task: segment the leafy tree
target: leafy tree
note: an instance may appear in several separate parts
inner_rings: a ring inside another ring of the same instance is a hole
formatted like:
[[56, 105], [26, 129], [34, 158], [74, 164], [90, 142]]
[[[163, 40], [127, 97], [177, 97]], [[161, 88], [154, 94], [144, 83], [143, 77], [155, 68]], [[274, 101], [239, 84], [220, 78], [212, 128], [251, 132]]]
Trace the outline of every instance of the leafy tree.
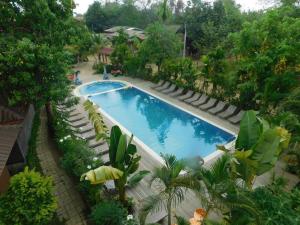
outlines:
[[121, 3], [115, 2], [107, 2], [102, 5], [99, 1], [95, 1], [94, 3], [90, 5], [85, 15], [85, 20], [88, 27], [91, 30], [98, 33], [104, 30], [114, 26], [131, 26], [135, 27], [144, 28], [149, 24], [157, 20], [158, 20], [158, 16], [154, 7], [151, 6], [151, 2], [141, 9], [140, 5], [138, 6], [135, 5], [135, 1], [128, 0]]
[[182, 23], [186, 23], [187, 27], [187, 49], [190, 54], [201, 55], [206, 54], [213, 49], [219, 45], [222, 45], [226, 39], [229, 33], [238, 31], [241, 29], [241, 25], [243, 21], [242, 15], [234, 1], [230, 0], [217, 0], [212, 4], [208, 2], [202, 1], [191, 1], [186, 8], [182, 19]]
[[69, 23], [71, 28], [69, 31], [68, 35], [70, 40], [69, 41], [68, 45], [65, 46], [65, 49], [72, 53], [73, 57], [77, 60], [75, 62], [77, 63], [87, 59], [88, 54], [90, 53], [90, 49], [95, 43], [99, 43], [99, 40], [94, 37], [88, 30], [86, 26], [80, 21], [73, 20], [69, 20], [68, 23]]
[[162, 64], [160, 73], [159, 75], [165, 80], [171, 80], [178, 84], [178, 85], [186, 88], [193, 89], [195, 85], [195, 82], [197, 78], [197, 72], [196, 68], [193, 63], [193, 61], [189, 58], [171, 58], [173, 59], [168, 59], [164, 60]]
[[27, 225], [38, 224], [45, 225], [49, 223], [54, 215], [57, 207], [56, 200], [53, 194], [53, 186], [52, 181], [50, 177], [43, 177], [37, 172], [31, 171], [26, 167], [24, 171], [16, 175], [11, 178], [9, 188], [7, 192], [0, 198], [0, 223], [3, 222], [4, 224]]
[[120, 70], [124, 70], [125, 61], [129, 59], [133, 54], [129, 46], [129, 36], [121, 29], [118, 36], [114, 38], [112, 42], [113, 44], [114, 49], [110, 57], [112, 64], [116, 67], [122, 69]]
[[168, 214], [168, 225], [172, 224], [171, 217], [172, 219], [172, 207], [176, 206], [181, 203], [184, 199], [184, 194], [187, 189], [194, 189], [198, 186], [198, 182], [193, 178], [193, 173], [189, 172], [183, 175], [180, 174], [186, 167], [184, 162], [175, 158], [175, 156], [169, 155], [162, 155], [165, 164], [163, 167], [154, 169], [150, 183], [151, 186], [154, 181], [159, 182], [162, 186], [162, 190], [157, 194], [153, 196], [149, 196], [145, 201], [140, 211], [140, 220], [141, 224], [145, 224], [146, 216], [151, 212], [161, 210], [164, 208]]
[[180, 42], [178, 37], [173, 33], [168, 31], [165, 26], [159, 23], [154, 23], [156, 24], [150, 25], [147, 29], [147, 39], [141, 43], [140, 55], [146, 62], [151, 63], [155, 63], [157, 66], [159, 71], [164, 60], [167, 59], [178, 56], [180, 48]]
[[214, 94], [218, 92], [218, 86], [222, 86], [225, 84], [224, 80], [224, 74], [227, 65], [225, 60], [225, 55], [224, 51], [220, 48], [217, 48], [213, 51], [209, 52], [209, 54], [202, 57], [203, 67], [201, 72], [205, 79], [207, 79], [212, 85], [212, 93]]
[[238, 86], [240, 103], [245, 108], [252, 108], [256, 106], [261, 107], [261, 111], [270, 111], [294, 89], [297, 84], [296, 80], [297, 74], [296, 68], [299, 63], [299, 47], [298, 40], [300, 35], [299, 30], [300, 21], [298, 17], [299, 9], [293, 6], [286, 6], [267, 11], [260, 19], [251, 23], [245, 23], [241, 32], [237, 33], [232, 36], [234, 44], [234, 54], [238, 60], [236, 63], [238, 64], [237, 75], [239, 82]]
[[1, 1], [1, 15], [8, 15], [4, 19], [0, 21], [0, 31], [1, 29], [0, 42], [1, 47], [0, 54], [0, 80], [1, 94], [10, 105], [34, 103], [37, 107], [52, 101], [56, 101], [64, 99], [69, 94], [68, 81], [66, 77], [69, 62], [69, 56], [63, 48], [69, 44], [74, 44], [75, 41], [69, 40], [73, 33], [72, 27], [78, 27], [72, 21], [72, 17], [73, 1], [66, 0], [58, 1], [52, 1], [42, 0], [32, 1], [24, 0], [16, 1]]
[[103, 24], [106, 20], [106, 16], [104, 10], [103, 10], [100, 2], [98, 1], [94, 1], [93, 4], [90, 5], [85, 15], [85, 19], [87, 27], [89, 27], [89, 29], [95, 32], [101, 32], [105, 29], [107, 28], [105, 24]]

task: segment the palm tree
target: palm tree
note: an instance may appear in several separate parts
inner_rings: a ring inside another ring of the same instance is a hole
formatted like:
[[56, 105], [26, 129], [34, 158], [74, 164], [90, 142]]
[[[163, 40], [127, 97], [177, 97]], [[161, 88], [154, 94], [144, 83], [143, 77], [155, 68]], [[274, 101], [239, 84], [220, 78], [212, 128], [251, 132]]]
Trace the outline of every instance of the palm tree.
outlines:
[[148, 197], [145, 202], [140, 211], [140, 220], [141, 224], [145, 224], [146, 217], [150, 212], [162, 210], [163, 207], [167, 211], [168, 217], [168, 225], [171, 225], [172, 216], [171, 212], [172, 206], [176, 206], [180, 204], [184, 200], [185, 196], [185, 192], [189, 189], [198, 189], [199, 185], [198, 181], [193, 177], [193, 173], [188, 171], [184, 174], [180, 174], [186, 167], [185, 163], [181, 160], [177, 160], [175, 156], [171, 155], [162, 155], [164, 162], [164, 166], [159, 168], [155, 168], [152, 174], [152, 177], [150, 181], [150, 187], [154, 181], [158, 181], [162, 186], [162, 190], [158, 194]]
[[242, 187], [238, 182], [234, 168], [236, 161], [232, 154], [226, 153], [218, 159], [208, 168], [203, 167], [199, 167], [196, 172], [197, 179], [198, 179], [201, 186], [198, 190], [195, 190], [200, 199], [201, 203], [205, 209], [208, 214], [211, 210], [218, 211], [224, 214], [229, 212], [232, 210], [245, 210], [256, 219], [258, 225], [259, 223], [259, 218], [258, 213], [255, 209], [255, 203], [249, 198], [245, 194], [247, 190]]

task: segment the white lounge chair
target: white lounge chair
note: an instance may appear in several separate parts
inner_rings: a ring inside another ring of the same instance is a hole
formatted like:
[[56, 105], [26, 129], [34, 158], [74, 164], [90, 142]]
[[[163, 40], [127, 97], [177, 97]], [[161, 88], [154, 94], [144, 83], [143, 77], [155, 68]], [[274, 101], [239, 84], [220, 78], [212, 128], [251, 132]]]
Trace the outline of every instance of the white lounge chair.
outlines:
[[167, 94], [172, 92], [176, 89], [176, 85], [174, 84], [172, 84], [169, 88], [162, 91], [162, 93]]
[[198, 100], [191, 103], [192, 106], [197, 107], [201, 105], [206, 103], [208, 101], [209, 97], [207, 95], [203, 94], [202, 94], [200, 98]]
[[208, 112], [214, 115], [223, 111], [226, 107], [226, 103], [222, 101], [219, 101], [217, 105], [214, 107], [208, 110]]
[[226, 119], [234, 115], [235, 113], [236, 115], [237, 107], [233, 105], [230, 105], [225, 111], [218, 114], [216, 115], [219, 117], [223, 119]]
[[170, 82], [166, 81], [168, 82], [163, 83], [165, 84], [157, 88], [155, 88], [155, 90], [160, 91], [161, 91], [169, 87], [170, 86]]
[[241, 110], [238, 114], [232, 117], [228, 118], [228, 122], [229, 121], [234, 124], [238, 124], [241, 120], [245, 112], [246, 111]]
[[193, 95], [194, 96], [188, 99], [184, 100], [184, 102], [189, 103], [191, 103], [199, 99], [201, 95], [201, 94], [197, 92]]
[[177, 98], [177, 99], [182, 101], [191, 97], [194, 93], [193, 91], [189, 90], [187, 93], [178, 97]]
[[184, 90], [183, 88], [178, 88], [177, 91], [170, 93], [169, 96], [174, 97], [178, 96], [182, 94]]
[[154, 89], [159, 87], [163, 85], [164, 81], [162, 80], [161, 79], [158, 83], [151, 87], [152, 88]]
[[200, 109], [203, 110], [207, 110], [213, 107], [217, 104], [217, 99], [213, 98], [210, 98], [208, 102], [204, 104], [199, 106]]

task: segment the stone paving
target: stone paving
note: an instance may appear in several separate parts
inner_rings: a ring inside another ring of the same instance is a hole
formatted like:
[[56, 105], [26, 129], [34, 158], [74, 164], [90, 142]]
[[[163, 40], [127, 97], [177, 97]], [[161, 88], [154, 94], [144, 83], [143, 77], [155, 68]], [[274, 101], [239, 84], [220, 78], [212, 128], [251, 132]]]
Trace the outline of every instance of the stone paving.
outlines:
[[73, 182], [62, 168], [60, 168], [56, 161], [52, 151], [55, 150], [55, 146], [53, 142], [48, 135], [47, 120], [46, 114], [43, 110], [41, 113], [41, 123], [39, 135], [37, 145], [37, 153], [44, 174], [52, 177], [55, 185], [55, 194], [57, 198], [58, 204], [58, 208], [57, 212], [58, 216], [61, 220], [64, 220], [66, 225], [83, 225], [87, 224], [83, 213], [86, 207]]

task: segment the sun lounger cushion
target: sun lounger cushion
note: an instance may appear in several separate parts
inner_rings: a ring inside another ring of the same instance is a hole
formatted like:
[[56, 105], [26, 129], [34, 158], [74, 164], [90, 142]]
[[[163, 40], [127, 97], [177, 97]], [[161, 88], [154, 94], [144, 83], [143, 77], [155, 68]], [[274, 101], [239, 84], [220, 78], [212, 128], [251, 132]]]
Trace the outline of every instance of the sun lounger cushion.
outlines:
[[236, 124], [240, 122], [245, 112], [246, 111], [241, 110], [238, 114], [232, 117], [231, 117], [228, 119], [231, 123]]
[[175, 97], [182, 94], [184, 90], [183, 88], [179, 88], [178, 90], [169, 94], [171, 97]]
[[167, 81], [165, 84], [157, 88], [154, 88], [156, 89], [154, 90], [161, 91], [169, 87], [170, 86], [170, 82]]
[[178, 99], [183, 101], [184, 100], [190, 98], [193, 94], [194, 92], [190, 90], [185, 94], [183, 95], [178, 97]]
[[161, 80], [151, 88], [155, 88], [154, 89], [163, 85], [164, 82], [165, 81]]
[[202, 94], [200, 98], [196, 101], [192, 102], [191, 105], [195, 106], [195, 107], [203, 104], [207, 102], [209, 98], [207, 95], [203, 94]]
[[223, 111], [225, 108], [226, 107], [226, 103], [222, 101], [220, 101], [216, 106], [208, 110], [208, 112], [212, 114], [216, 114]]
[[172, 84], [169, 88], [162, 91], [162, 93], [168, 94], [168, 93], [172, 92], [176, 89], [176, 85]]
[[194, 96], [188, 99], [184, 100], [184, 102], [189, 103], [193, 102], [199, 99], [201, 95], [200, 93], [195, 93]]
[[226, 119], [234, 115], [235, 114], [236, 114], [237, 107], [233, 105], [230, 105], [225, 111], [218, 114], [219, 117], [225, 119]]
[[200, 105], [200, 107], [199, 108], [203, 110], [206, 110], [211, 108], [216, 105], [217, 101], [218, 100], [214, 98], [210, 98], [210, 99], [206, 104]]

